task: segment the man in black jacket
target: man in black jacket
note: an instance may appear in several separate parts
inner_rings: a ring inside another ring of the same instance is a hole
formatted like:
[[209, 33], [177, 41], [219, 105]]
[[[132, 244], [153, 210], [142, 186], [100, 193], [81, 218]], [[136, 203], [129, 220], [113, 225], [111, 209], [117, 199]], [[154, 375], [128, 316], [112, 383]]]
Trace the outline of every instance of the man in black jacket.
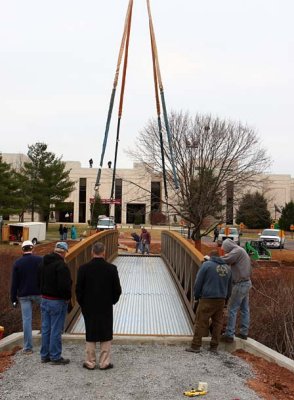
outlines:
[[62, 340], [61, 336], [63, 332], [65, 320], [67, 312], [68, 304], [71, 298], [71, 279], [70, 272], [64, 260], [68, 247], [67, 242], [57, 242], [53, 253], [44, 256], [40, 269], [40, 282], [42, 301], [41, 305], [42, 321], [42, 326], [41, 330], [42, 336], [41, 353], [41, 362], [45, 363], [51, 361], [51, 364], [60, 365], [68, 364], [71, 360], [65, 359], [61, 356], [62, 350]]
[[92, 370], [96, 367], [96, 342], [100, 342], [100, 347], [99, 368], [102, 370], [113, 368], [113, 364], [110, 363], [111, 342], [113, 337], [113, 305], [117, 303], [121, 294], [121, 288], [117, 268], [116, 266], [105, 261], [104, 243], [96, 242], [92, 247], [92, 260], [86, 264], [80, 266], [78, 273], [76, 289], [77, 300], [81, 307], [85, 322], [86, 334], [86, 359], [82, 367]]
[[23, 354], [31, 354], [33, 349], [32, 328], [32, 306], [35, 301], [38, 305], [41, 303], [40, 290], [38, 280], [38, 268], [43, 258], [33, 254], [33, 242], [27, 240], [22, 243], [22, 248], [23, 256], [15, 261], [13, 267], [11, 285], [11, 300], [13, 307], [17, 307], [18, 301], [20, 302], [21, 308], [23, 328], [24, 339]]

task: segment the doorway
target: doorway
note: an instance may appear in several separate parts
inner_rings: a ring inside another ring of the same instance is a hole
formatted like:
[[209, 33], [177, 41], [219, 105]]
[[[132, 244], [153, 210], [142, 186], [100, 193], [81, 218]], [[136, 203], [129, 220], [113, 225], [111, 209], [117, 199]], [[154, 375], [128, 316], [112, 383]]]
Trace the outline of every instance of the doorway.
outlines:
[[146, 205], [144, 204], [135, 204], [131, 203], [133, 204], [127, 204], [127, 218], [126, 223], [128, 224], [143, 225], [145, 224], [146, 216]]

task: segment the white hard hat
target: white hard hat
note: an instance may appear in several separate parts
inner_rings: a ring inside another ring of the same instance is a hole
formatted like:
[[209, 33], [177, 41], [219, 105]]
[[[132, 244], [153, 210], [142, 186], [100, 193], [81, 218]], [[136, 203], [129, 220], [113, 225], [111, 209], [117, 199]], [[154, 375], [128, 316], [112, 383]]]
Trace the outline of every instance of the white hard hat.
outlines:
[[29, 240], [27, 240], [23, 242], [21, 246], [23, 247], [21, 248], [28, 247], [34, 247], [33, 243]]

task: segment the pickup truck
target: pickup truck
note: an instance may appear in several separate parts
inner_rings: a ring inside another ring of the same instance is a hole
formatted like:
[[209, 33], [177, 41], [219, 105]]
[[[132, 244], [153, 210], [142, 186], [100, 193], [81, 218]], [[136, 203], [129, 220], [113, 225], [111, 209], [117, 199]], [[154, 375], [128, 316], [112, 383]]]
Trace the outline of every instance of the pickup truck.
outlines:
[[282, 234], [282, 231], [279, 229], [265, 229], [260, 235], [260, 240], [262, 240], [268, 248], [276, 248], [283, 249], [284, 247], [285, 242], [285, 238]]

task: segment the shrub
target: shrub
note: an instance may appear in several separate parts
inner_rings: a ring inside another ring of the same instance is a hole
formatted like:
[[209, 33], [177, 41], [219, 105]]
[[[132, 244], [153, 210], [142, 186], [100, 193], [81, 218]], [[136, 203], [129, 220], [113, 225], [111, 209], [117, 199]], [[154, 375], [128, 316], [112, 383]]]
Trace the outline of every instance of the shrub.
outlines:
[[294, 270], [281, 267], [275, 269], [255, 271], [253, 281], [253, 288], [251, 292], [250, 306], [251, 314], [251, 319], [250, 336], [267, 346], [288, 357], [294, 360], [294, 311], [292, 298], [294, 298]]

